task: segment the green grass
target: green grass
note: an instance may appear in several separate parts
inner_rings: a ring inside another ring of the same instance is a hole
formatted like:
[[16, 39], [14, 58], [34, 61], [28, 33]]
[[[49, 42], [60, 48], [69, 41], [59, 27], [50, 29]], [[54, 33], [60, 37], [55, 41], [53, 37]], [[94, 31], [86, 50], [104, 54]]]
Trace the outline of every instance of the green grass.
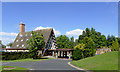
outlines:
[[110, 52], [103, 54], [98, 55], [93, 57], [90, 57], [76, 61], [73, 61], [71, 62], [72, 64], [77, 66], [83, 68], [90, 70], [118, 70], [118, 52], [116, 51], [114, 52]]
[[2, 60], [2, 62], [23, 62], [28, 61], [26, 62], [31, 61], [37, 61], [48, 60], [48, 58], [35, 59], [29, 58], [28, 59], [24, 59], [14, 60]]
[[[11, 66], [0, 66], [0, 72], [2, 68], [2, 72], [22, 72], [20, 71], [24, 72], [27, 72], [28, 69], [23, 67]], [[6, 67], [15, 67], [17, 69], [5, 69], [3, 68], [8, 68]]]

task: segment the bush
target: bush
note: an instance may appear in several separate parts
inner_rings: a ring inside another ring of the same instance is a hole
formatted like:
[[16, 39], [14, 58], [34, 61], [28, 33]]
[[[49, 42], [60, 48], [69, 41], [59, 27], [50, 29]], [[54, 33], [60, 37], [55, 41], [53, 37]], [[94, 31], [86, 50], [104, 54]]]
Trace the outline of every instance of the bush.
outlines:
[[73, 51], [72, 59], [73, 57], [73, 60], [78, 60], [83, 58], [83, 55], [81, 54], [83, 54], [81, 49], [77, 48]]
[[117, 38], [114, 42], [113, 40], [112, 47], [112, 51], [119, 51], [119, 44]]
[[13, 60], [22, 59], [31, 58], [30, 55], [30, 53], [28, 52], [2, 52], [2, 60]]

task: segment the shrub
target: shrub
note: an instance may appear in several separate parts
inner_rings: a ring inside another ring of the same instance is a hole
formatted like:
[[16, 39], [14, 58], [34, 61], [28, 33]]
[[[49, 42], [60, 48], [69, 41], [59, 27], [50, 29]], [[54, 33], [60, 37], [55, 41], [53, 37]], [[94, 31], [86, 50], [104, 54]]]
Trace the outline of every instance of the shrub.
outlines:
[[20, 59], [31, 58], [29, 54], [31, 53], [27, 52], [2, 52], [2, 60], [15, 60]]
[[114, 42], [113, 40], [112, 47], [112, 51], [119, 51], [119, 44], [117, 38]]
[[73, 60], [78, 60], [83, 58], [82, 55], [83, 54], [81, 49], [77, 48], [73, 51], [72, 59], [73, 57]]

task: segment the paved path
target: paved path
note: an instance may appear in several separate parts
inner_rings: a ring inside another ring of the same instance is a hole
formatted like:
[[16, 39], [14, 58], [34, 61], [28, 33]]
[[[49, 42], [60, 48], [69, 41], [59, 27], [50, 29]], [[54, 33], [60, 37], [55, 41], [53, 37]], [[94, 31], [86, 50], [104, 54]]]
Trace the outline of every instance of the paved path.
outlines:
[[67, 60], [57, 59], [51, 59], [47, 60], [40, 61], [36, 61], [32, 62], [34, 61], [30, 62], [3, 62], [2, 65], [5, 66], [16, 66], [23, 67], [34, 70], [76, 70], [78, 69], [71, 67], [72, 66], [68, 65], [68, 61], [69, 62], [72, 60]]

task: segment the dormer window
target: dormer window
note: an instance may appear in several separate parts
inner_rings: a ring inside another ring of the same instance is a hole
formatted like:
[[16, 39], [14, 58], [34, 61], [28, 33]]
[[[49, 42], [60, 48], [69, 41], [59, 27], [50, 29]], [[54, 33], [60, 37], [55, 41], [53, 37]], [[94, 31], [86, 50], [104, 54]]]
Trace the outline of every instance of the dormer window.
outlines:
[[18, 42], [18, 40], [15, 41]]
[[24, 39], [20, 40], [23, 41], [23, 40]]
[[22, 44], [22, 47], [24, 47], [24, 44]]
[[21, 33], [20, 37], [24, 36], [22, 35]]
[[18, 44], [17, 47], [19, 46]]

